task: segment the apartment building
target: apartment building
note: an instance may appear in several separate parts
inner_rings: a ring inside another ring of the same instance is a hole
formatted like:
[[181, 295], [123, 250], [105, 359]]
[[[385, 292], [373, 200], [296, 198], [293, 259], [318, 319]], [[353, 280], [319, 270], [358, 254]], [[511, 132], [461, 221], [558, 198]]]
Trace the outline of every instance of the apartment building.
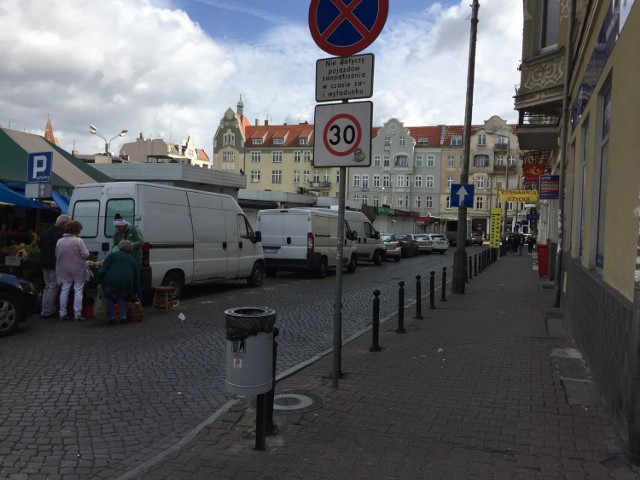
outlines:
[[636, 144], [637, 127], [640, 123], [640, 103], [638, 47], [640, 43], [640, 0], [542, 0], [535, 2], [525, 0], [521, 81], [515, 99], [515, 108], [519, 111], [518, 138], [525, 159], [545, 163], [558, 182], [558, 196], [539, 201], [540, 225], [539, 242], [549, 241], [553, 266], [551, 273], [556, 285], [556, 304], [571, 323], [574, 336], [590, 367], [594, 380], [606, 401], [613, 423], [625, 446], [627, 457], [636, 464], [640, 464], [640, 249], [640, 167]]

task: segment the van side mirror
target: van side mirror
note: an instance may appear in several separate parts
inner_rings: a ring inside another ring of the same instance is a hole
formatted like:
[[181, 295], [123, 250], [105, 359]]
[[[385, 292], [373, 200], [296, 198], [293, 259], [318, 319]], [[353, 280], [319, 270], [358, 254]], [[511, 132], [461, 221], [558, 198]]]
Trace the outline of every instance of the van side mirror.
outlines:
[[358, 235], [357, 231], [353, 230], [355, 231], [351, 231], [349, 235], [347, 237], [349, 240], [356, 241], [358, 240]]
[[376, 240], [380, 239], [380, 232], [376, 231], [375, 230], [374, 237]]
[[262, 239], [260, 231], [255, 231], [251, 239], [252, 242], [255, 243], [261, 242]]

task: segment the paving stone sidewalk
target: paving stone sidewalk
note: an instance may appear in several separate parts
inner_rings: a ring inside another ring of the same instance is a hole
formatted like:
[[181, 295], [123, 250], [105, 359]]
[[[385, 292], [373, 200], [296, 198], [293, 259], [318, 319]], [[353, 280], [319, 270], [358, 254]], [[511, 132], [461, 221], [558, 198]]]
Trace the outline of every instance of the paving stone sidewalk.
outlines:
[[[532, 256], [504, 256], [469, 281], [465, 294], [447, 294], [447, 302], [436, 300], [436, 309], [429, 309], [429, 300], [423, 300], [421, 320], [415, 320], [415, 305], [405, 311], [405, 334], [396, 333], [397, 318], [388, 319], [380, 328], [381, 352], [370, 352], [371, 334], [366, 334], [347, 344], [342, 350], [342, 377], [336, 390], [331, 386], [332, 355], [328, 355], [277, 383], [276, 396], [294, 394], [320, 400], [305, 412], [274, 415], [280, 432], [267, 438], [265, 451], [255, 451], [253, 398], [242, 400], [174, 452], [121, 478], [156, 479], [583, 479], [640, 479], [640, 470], [626, 463], [621, 445], [593, 386], [591, 395], [576, 396], [567, 391], [561, 369], [563, 353], [577, 348], [570, 337], [557, 328], [557, 312], [553, 311], [554, 292], [541, 281], [532, 266]], [[588, 371], [585, 367], [587, 378], [577, 379], [589, 387]], [[383, 298], [384, 302], [397, 302], [397, 298]]]

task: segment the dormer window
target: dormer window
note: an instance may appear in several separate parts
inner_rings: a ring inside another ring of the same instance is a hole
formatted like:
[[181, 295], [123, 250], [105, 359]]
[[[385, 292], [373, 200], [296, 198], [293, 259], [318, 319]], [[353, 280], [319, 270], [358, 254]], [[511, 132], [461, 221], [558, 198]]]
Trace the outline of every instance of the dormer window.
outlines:
[[458, 146], [462, 145], [462, 136], [456, 135], [455, 135], [451, 137], [451, 145], [454, 146]]
[[420, 146], [424, 146], [428, 145], [429, 138], [425, 136], [422, 136], [418, 138], [417, 144]]
[[273, 140], [273, 144], [276, 145], [283, 145], [284, 143], [284, 139], [282, 138], [274, 138]]
[[263, 142], [262, 138], [253, 138], [252, 141], [252, 145], [262, 145], [263, 143]]
[[299, 145], [305, 145], [309, 142], [307, 142], [307, 138], [305, 137], [301, 137], [303, 138], [299, 138]]

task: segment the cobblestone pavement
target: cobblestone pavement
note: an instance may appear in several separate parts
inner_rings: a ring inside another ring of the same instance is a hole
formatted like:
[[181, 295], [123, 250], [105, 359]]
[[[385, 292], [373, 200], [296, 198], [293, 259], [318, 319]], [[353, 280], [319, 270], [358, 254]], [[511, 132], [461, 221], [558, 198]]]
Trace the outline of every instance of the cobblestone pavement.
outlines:
[[254, 411], [249, 398], [239, 402], [179, 448], [121, 477], [144, 480], [185, 479], [480, 479], [639, 479], [640, 471], [626, 462], [620, 443], [588, 375], [578, 380], [592, 387], [594, 395], [577, 400], [564, 386], [568, 380], [561, 370], [562, 352], [577, 351], [571, 337], [553, 325], [558, 312], [548, 308], [554, 301], [554, 292], [539, 281], [529, 256], [505, 256], [469, 282], [464, 295], [452, 295], [433, 310], [423, 310], [424, 319], [414, 320], [414, 308], [406, 309], [405, 322], [406, 334], [397, 334], [395, 317], [382, 325], [380, 337], [381, 352], [370, 352], [371, 339], [367, 334], [352, 341], [343, 349], [341, 378], [337, 389], [331, 385], [332, 358], [331, 354], [278, 382], [275, 397], [293, 394], [321, 400], [305, 410], [281, 408], [284, 414], [274, 415], [280, 432], [267, 438], [265, 451], [255, 450]]
[[[216, 413], [233, 399], [224, 386], [224, 309], [252, 305], [266, 305], [276, 310], [280, 330], [278, 372], [284, 372], [331, 349], [335, 278], [313, 279], [298, 275], [280, 275], [275, 279], [267, 279], [262, 288], [252, 289], [239, 282], [233, 285], [201, 287], [174, 312], [159, 313], [148, 310], [144, 322], [134, 324], [111, 326], [95, 321], [73, 323], [30, 318], [17, 335], [2, 339], [0, 351], [0, 479], [113, 479], [149, 462], [159, 453], [174, 448], [216, 417]], [[345, 339], [363, 330], [371, 321], [372, 290], [382, 290], [381, 316], [388, 316], [397, 310], [398, 280], [407, 281], [406, 300], [408, 305], [415, 297], [415, 275], [428, 276], [430, 270], [450, 266], [452, 255], [438, 255], [387, 263], [380, 267], [360, 265], [356, 274], [343, 276], [343, 330]], [[176, 316], [181, 311], [187, 319], [180, 321]]]

